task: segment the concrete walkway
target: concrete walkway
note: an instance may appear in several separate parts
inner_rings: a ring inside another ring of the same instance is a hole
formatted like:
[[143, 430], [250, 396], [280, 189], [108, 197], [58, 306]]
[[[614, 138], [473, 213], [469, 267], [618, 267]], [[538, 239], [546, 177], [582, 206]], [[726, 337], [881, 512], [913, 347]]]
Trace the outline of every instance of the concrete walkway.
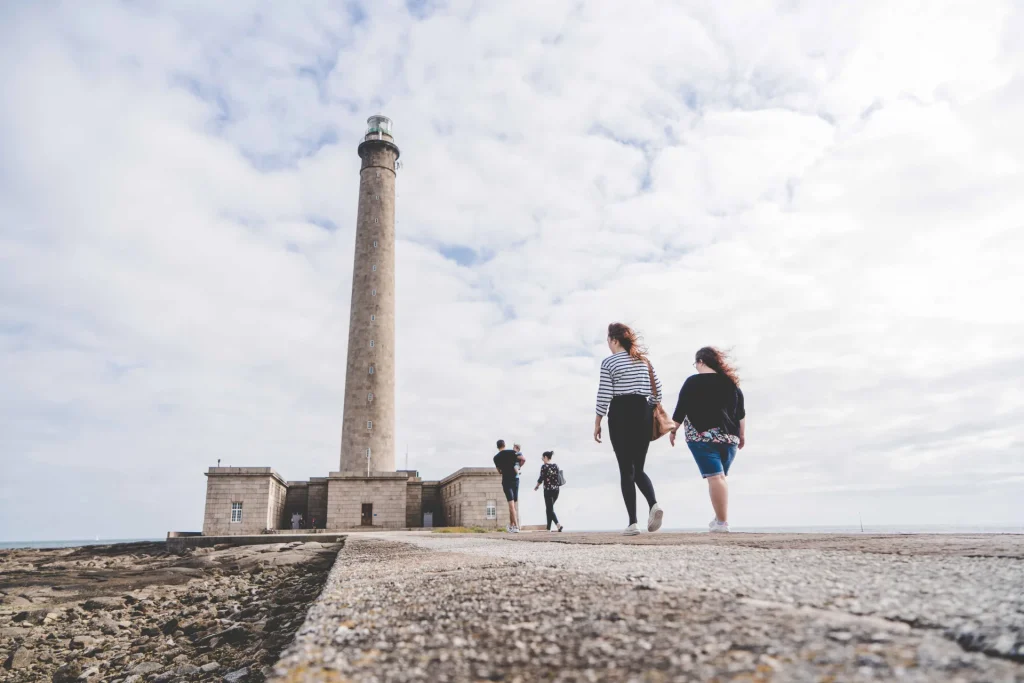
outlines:
[[320, 597], [275, 672], [284, 681], [637, 680], [855, 681], [862, 680], [947, 681], [1024, 681], [1024, 536], [793, 537], [737, 534], [727, 537], [692, 534], [652, 534], [631, 538], [599, 534], [452, 535], [409, 532], [350, 536]]

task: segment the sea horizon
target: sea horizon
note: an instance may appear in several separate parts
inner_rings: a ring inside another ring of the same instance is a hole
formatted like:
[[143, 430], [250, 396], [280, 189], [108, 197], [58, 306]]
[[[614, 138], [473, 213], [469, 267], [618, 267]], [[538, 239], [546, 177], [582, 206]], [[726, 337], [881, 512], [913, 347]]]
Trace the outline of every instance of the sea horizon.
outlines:
[[[862, 528], [855, 525], [789, 526], [734, 526], [732, 531], [738, 533], [819, 534], [958, 534], [1024, 534], [1024, 525], [866, 525]], [[0, 550], [13, 549], [47, 549], [148, 542], [163, 542], [167, 536], [139, 538], [115, 538], [32, 540], [0, 541]], [[681, 527], [677, 528], [664, 528], [666, 532], [700, 533], [707, 530], [702, 527]], [[585, 532], [615, 532], [621, 529], [586, 528], [569, 530]]]

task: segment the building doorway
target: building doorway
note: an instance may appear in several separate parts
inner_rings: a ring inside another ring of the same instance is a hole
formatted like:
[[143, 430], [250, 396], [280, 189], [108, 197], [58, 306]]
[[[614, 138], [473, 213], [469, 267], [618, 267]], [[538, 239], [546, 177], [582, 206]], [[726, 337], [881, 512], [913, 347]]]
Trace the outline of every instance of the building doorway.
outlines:
[[423, 527], [429, 528], [433, 527], [433, 512], [423, 512]]
[[362, 503], [361, 522], [361, 526], [372, 526], [373, 522], [372, 520], [373, 516], [373, 503]]

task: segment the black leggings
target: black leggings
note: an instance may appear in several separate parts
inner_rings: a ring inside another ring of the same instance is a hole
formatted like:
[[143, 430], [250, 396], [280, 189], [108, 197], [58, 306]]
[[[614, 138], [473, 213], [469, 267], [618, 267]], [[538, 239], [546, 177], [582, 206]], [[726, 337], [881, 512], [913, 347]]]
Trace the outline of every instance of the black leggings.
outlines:
[[544, 497], [546, 509], [547, 523], [547, 529], [550, 530], [553, 522], [557, 526], [560, 524], [554, 511], [554, 504], [557, 500], [559, 495], [559, 489], [551, 489], [551, 490], [544, 488]]
[[640, 489], [649, 506], [653, 507], [657, 503], [652, 483], [644, 471], [646, 457], [650, 443], [653, 424], [653, 407], [647, 402], [647, 397], [638, 395], [621, 395], [613, 398], [610, 406], [608, 418], [609, 436], [618, 462], [622, 495], [629, 517], [629, 524], [637, 524], [636, 507], [636, 488]]

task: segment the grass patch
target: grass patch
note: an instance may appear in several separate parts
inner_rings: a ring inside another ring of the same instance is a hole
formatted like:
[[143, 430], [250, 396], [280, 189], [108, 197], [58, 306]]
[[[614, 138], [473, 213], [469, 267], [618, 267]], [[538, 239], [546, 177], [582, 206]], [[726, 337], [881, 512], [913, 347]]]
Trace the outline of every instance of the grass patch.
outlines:
[[439, 527], [433, 529], [433, 533], [504, 533], [503, 529], [486, 528], [484, 527], [475, 526], [473, 527]]

